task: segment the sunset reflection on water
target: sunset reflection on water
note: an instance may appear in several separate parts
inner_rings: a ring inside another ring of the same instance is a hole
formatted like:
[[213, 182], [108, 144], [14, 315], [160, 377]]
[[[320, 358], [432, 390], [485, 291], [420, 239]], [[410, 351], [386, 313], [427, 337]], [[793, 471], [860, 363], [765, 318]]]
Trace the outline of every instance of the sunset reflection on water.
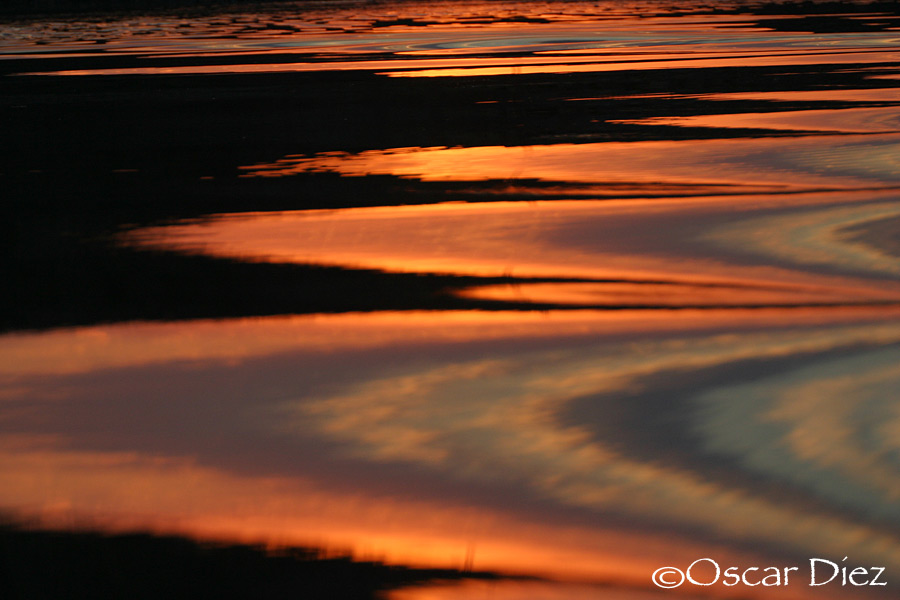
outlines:
[[[203, 257], [207, 265], [296, 266], [284, 290], [321, 285], [301, 269], [331, 269], [320, 296], [341, 276], [440, 278], [432, 295], [455, 304], [366, 309], [367, 286], [334, 288], [361, 297], [358, 312], [222, 310], [229, 318], [150, 320], [95, 317], [68, 327], [23, 327], [0, 334], [0, 510], [63, 528], [135, 529], [280, 546], [294, 543], [396, 564], [487, 570], [547, 578], [437, 585], [391, 592], [391, 600], [650, 598], [852, 598], [894, 594], [893, 589], [726, 587], [661, 591], [649, 579], [655, 569], [713, 555], [724, 565], [792, 565], [816, 555], [900, 573], [900, 403], [900, 243], [900, 129], [895, 16], [819, 15], [828, 27], [806, 32], [792, 18], [748, 10], [662, 9], [658, 4], [459, 2], [288, 7], [184, 21], [168, 16], [21, 24], [0, 38], [7, 77], [36, 86], [95, 85], [112, 107], [119, 85], [164, 82], [196, 110], [205, 85], [217, 89], [208, 106], [229, 116], [236, 147], [215, 155], [213, 133], [198, 127], [173, 135], [172, 152], [204, 161], [202, 169], [135, 154], [156, 169], [118, 169], [117, 175], [160, 177], [172, 208], [147, 218], [103, 179], [104, 210], [126, 213], [102, 240], [111, 256]], [[299, 120], [282, 136], [278, 111], [331, 113], [319, 104], [351, 102], [359, 109], [409, 111], [408, 127], [377, 129], [384, 141], [349, 125], [349, 109], [325, 125]], [[297, 95], [260, 117], [241, 103], [265, 88]], [[247, 283], [221, 276], [222, 298]], [[242, 121], [274, 127], [259, 137]]]
[[602, 190], [602, 184], [632, 183], [706, 186], [716, 190], [750, 193], [861, 187], [896, 184], [898, 174], [895, 163], [889, 161], [880, 172], [878, 160], [862, 164], [860, 154], [897, 153], [896, 118], [888, 110], [873, 109], [836, 115], [820, 113], [706, 116], [687, 119], [641, 122], [635, 124], [685, 125], [821, 131], [827, 118], [834, 119], [827, 127], [885, 133], [877, 138], [844, 135], [828, 141], [829, 162], [813, 162], [822, 151], [823, 139], [781, 138], [678, 141], [619, 142], [533, 146], [454, 148], [400, 148], [351, 154], [329, 153], [313, 157], [286, 157], [274, 163], [244, 166], [244, 177], [279, 177], [312, 172], [336, 172], [348, 176], [387, 174], [430, 181], [461, 181], [534, 179], [579, 184], [593, 184]]
[[[854, 226], [866, 227], [896, 217], [900, 211], [892, 192], [798, 195], [785, 200], [754, 196], [742, 200], [717, 198], [640, 201], [454, 204], [433, 206], [225, 215], [197, 224], [175, 225], [133, 232], [125, 239], [156, 248], [172, 248], [255, 261], [295, 262], [398, 271], [450, 273], [460, 275], [581, 278], [588, 281], [564, 284], [572, 291], [595, 295], [599, 305], [757, 305], [857, 303], [892, 303], [900, 300], [900, 287], [886, 277], [896, 273], [896, 257], [885, 234], [864, 235], [865, 243], [842, 232]], [[526, 296], [536, 284], [546, 293], [564, 287], [513, 281], [509, 284]]]
[[[852, 553], [856, 560], [900, 565], [900, 547], [894, 537], [855, 515], [893, 518], [890, 459], [874, 461], [860, 448], [869, 426], [851, 426], [858, 415], [881, 414], [883, 422], [871, 433], [890, 449], [893, 402], [881, 393], [897, 386], [897, 310], [857, 309], [806, 311], [672, 311], [610, 313], [357, 315], [153, 325], [120, 325], [4, 337], [4, 477], [6, 502], [54, 523], [84, 516], [107, 528], [150, 527], [162, 531], [274, 543], [318, 543], [396, 562], [459, 565], [474, 543], [476, 567], [641, 586], [650, 567], [671, 563], [673, 557], [714, 555], [741, 565], [764, 559], [748, 550], [773, 546], [796, 558], [811, 553]], [[651, 421], [673, 419], [697, 441], [657, 438], [662, 447], [647, 456], [641, 437], [611, 435], [606, 427], [652, 416]], [[827, 435], [828, 445], [817, 449], [810, 427]], [[722, 537], [744, 540], [743, 551], [722, 545]], [[719, 464], [727, 458], [742, 466], [729, 474]], [[671, 378], [693, 382], [673, 394]], [[826, 508], [831, 501], [847, 507], [841, 515]], [[685, 526], [694, 532], [688, 541], [676, 532]], [[854, 409], [844, 404], [847, 395], [858, 399]]]

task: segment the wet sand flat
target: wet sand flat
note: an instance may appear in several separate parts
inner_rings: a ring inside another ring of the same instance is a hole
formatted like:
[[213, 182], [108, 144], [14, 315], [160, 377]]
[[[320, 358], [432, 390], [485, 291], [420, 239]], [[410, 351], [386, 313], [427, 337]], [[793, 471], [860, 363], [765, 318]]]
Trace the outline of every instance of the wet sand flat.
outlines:
[[[446, 570], [453, 578], [476, 570], [544, 578], [447, 583], [392, 591], [395, 600], [438, 598], [802, 598], [892, 597], [894, 586], [810, 585], [810, 557], [856, 567], [900, 569], [896, 449], [900, 295], [896, 226], [900, 212], [899, 14], [889, 4], [781, 3], [670, 6], [660, 2], [318, 2], [5, 14], [0, 27], [0, 184], [4, 191], [5, 290], [0, 325], [0, 511], [41, 527], [178, 534], [197, 539], [346, 550], [357, 560]], [[713, 581], [711, 566], [798, 568], [795, 584], [691, 583], [669, 590], [653, 574], [666, 565], [681, 569], [706, 556], [696, 575]]]

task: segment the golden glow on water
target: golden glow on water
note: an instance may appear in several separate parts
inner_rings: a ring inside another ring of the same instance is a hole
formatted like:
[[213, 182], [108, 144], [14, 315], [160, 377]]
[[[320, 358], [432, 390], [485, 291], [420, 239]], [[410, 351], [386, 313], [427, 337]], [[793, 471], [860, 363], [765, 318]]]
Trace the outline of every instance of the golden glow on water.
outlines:
[[[127, 238], [131, 243], [267, 262], [295, 262], [410, 272], [436, 272], [462, 275], [587, 278], [603, 280], [580, 287], [577, 294], [593, 295], [599, 304], [701, 305], [818, 304], [899, 301], [899, 284], [882, 279], [866, 281], [865, 273], [895, 273], [895, 257], [878, 251], [878, 237], [872, 238], [873, 247], [852, 241], [839, 232], [858, 223], [877, 222], [898, 213], [893, 192], [857, 193], [855, 204], [847, 194], [795, 196], [788, 200], [754, 197], [726, 203], [717, 198], [658, 201], [449, 204], [443, 205], [224, 215], [205, 222], [134, 231]], [[548, 291], [561, 291], [566, 302], [576, 285], [522, 288], [549, 301]], [[479, 297], [516, 294], [512, 288], [495, 288], [467, 293]], [[856, 278], [836, 274], [842, 269], [859, 274]], [[732, 225], [737, 215], [745, 225]], [[753, 262], [754, 253], [766, 258]], [[824, 202], [839, 202], [833, 209]]]
[[[884, 103], [895, 104], [900, 101], [897, 88], [873, 88], [851, 89], [826, 89], [811, 91], [799, 91], [795, 90], [736, 92], [698, 96], [706, 99], [717, 100], [752, 100], [793, 101], [836, 102], [840, 101]], [[835, 117], [839, 117], [846, 109], [839, 109], [831, 112]]]
[[624, 120], [611, 122], [653, 125], [666, 125], [690, 127], [750, 128], [778, 130], [839, 132], [852, 133], [900, 133], [900, 116], [896, 107], [880, 107], [836, 110], [817, 110], [715, 115], [705, 115], [694, 117], [659, 117], [640, 120]]
[[[842, 188], [866, 188], [900, 183], [900, 171], [894, 166], [881, 172], [848, 169], [836, 169], [830, 164], [806, 164], [797, 162], [816, 156], [824, 146], [823, 138], [775, 138], [676, 141], [618, 142], [533, 146], [506, 146], [403, 148], [367, 151], [356, 154], [324, 153], [314, 156], [288, 156], [276, 162], [242, 167], [244, 177], [280, 177], [309, 172], [335, 172], [346, 176], [391, 175], [428, 181], [469, 181], [535, 179], [543, 181], [595, 185], [638, 184], [689, 185], [715, 189], [730, 189], [734, 193], [784, 192]], [[887, 134], [874, 141], [871, 137], [845, 135], [827, 140], [833, 158], [840, 160], [840, 152], [852, 153], [858, 146], [868, 151], [870, 144], [896, 148], [900, 136]], [[805, 118], [821, 124], [819, 115], [738, 117], [733, 117], [737, 126], [764, 126], [768, 118], [780, 129], [795, 120], [801, 129]], [[849, 128], [853, 122], [867, 124], [867, 130], [894, 126], [894, 119], [889, 115], [876, 112], [852, 112], [845, 118]], [[717, 121], [717, 116], [696, 117], [698, 126]], [[832, 126], [840, 128], [845, 120], [839, 115]], [[722, 118], [729, 127], [731, 116]]]
[[[633, 457], [563, 418], [577, 398], [623, 392], [659, 374], [710, 369], [750, 360], [778, 362], [796, 356], [824, 356], [806, 367], [746, 384], [724, 377], [691, 401], [703, 408], [692, 419], [709, 451], [732, 453], [774, 477], [816, 466], [853, 479], [860, 494], [852, 496], [839, 480], [817, 477], [808, 483], [824, 495], [878, 514], [891, 510], [890, 466], [856, 450], [860, 433], [841, 417], [856, 410], [843, 404], [846, 395], [877, 403], [872, 386], [897, 383], [898, 311], [857, 309], [838, 311], [723, 311], [610, 313], [358, 315], [259, 319], [217, 323], [138, 324], [5, 336], [0, 341], [7, 356], [27, 356], [39, 342], [44, 366], [5, 363], [3, 419], [31, 433], [6, 434], [0, 446], [0, 476], [6, 483], [1, 502], [52, 523], [78, 523], [78, 516], [114, 530], [145, 526], [157, 531], [278, 544], [316, 544], [395, 562], [459, 566], [474, 543], [475, 566], [647, 587], [648, 572], [679, 557], [715, 555], [722, 561], [760, 562], [717, 545], [647, 528], [630, 529], [598, 516], [592, 525], [566, 523], [564, 506], [684, 526], [774, 545], [796, 552], [844, 553], [900, 567], [900, 542], [890, 533], [846, 516], [706, 477], [698, 470]], [[154, 403], [134, 396], [113, 429], [91, 425], [113, 408], [93, 400], [162, 365], [170, 375], [169, 400], [222, 415], [217, 424], [262, 448], [275, 443], [267, 476], [246, 474], [221, 450], [210, 455], [203, 441], [212, 426], [204, 419], [167, 426], [169, 444], [196, 448], [180, 455], [164, 448], [126, 451], [81, 449], [112, 440], [135, 426], [154, 432]], [[502, 507], [474, 499], [438, 500], [411, 491], [399, 497], [359, 482], [350, 491], [312, 470], [279, 467], [277, 458], [301, 440], [320, 440], [317, 454], [300, 454], [303, 465], [348, 463], [419, 465], [461, 485], [521, 486], [556, 510], [543, 509], [540, 519], [516, 509], [516, 494], [500, 497]], [[331, 352], [330, 370], [363, 352], [375, 372], [333, 374], [340, 385], [303, 393], [304, 362]], [[230, 399], [234, 382], [263, 369], [267, 383], [235, 406]], [[204, 373], [205, 400], [178, 382], [189, 372]], [[407, 348], [416, 348], [417, 361], [397, 367], [378, 363]], [[786, 424], [782, 445], [765, 442], [771, 422]], [[807, 437], [810, 427], [828, 434], [830, 451]], [[761, 444], [786, 456], [759, 457], [747, 448]], [[82, 356], [80, 364], [56, 365], [54, 356]], [[846, 377], [863, 361], [867, 377]], [[884, 420], [885, 444], [897, 422]]]
[[798, 65], [837, 64], [854, 64], [868, 60], [891, 62], [899, 60], [900, 52], [879, 52], [877, 57], [869, 53], [855, 53], [849, 52], [775, 56], [752, 56], [697, 59], [693, 58], [675, 59], [670, 56], [662, 56], [654, 60], [648, 56], [643, 61], [593, 62], [589, 64], [572, 64], [577, 61], [566, 61], [562, 64], [528, 65], [507, 64], [501, 67], [482, 66], [478, 67], [455, 67], [414, 70], [381, 71], [382, 74], [394, 77], [465, 77], [563, 73], [576, 73], [668, 69], [767, 66], [791, 64]]
[[[816, 555], [900, 570], [900, 443], [900, 287], [896, 227], [900, 214], [898, 89], [886, 87], [900, 61], [896, 30], [874, 28], [881, 17], [825, 16], [824, 28], [872, 24], [873, 31], [841, 33], [794, 31], [781, 15], [685, 14], [690, 8], [602, 1], [539, 4], [494, 2], [316, 4], [298, 12], [223, 15], [185, 20], [138, 16], [19, 24], [0, 34], [0, 57], [13, 75], [180, 75], [159, 79], [175, 91], [214, 82], [245, 99], [257, 82], [358, 82], [361, 103], [372, 80], [385, 90], [422, 90], [468, 89], [461, 112], [488, 102], [514, 129], [555, 114], [528, 134], [400, 130], [392, 143], [329, 131], [321, 144], [300, 127], [267, 146], [257, 139], [224, 166], [237, 190], [289, 206], [346, 206], [358, 199], [330, 196], [332, 189], [366, 190], [371, 175], [393, 187], [371, 189], [395, 203], [462, 197], [492, 202], [219, 214], [127, 231], [115, 240], [136, 251], [151, 249], [249, 261], [495, 279], [456, 290], [460, 301], [510, 301], [535, 310], [383, 312], [164, 322], [134, 322], [0, 334], [0, 509], [66, 528], [131, 529], [278, 545], [311, 545], [393, 563], [497, 570], [550, 576], [574, 582], [479, 582], [396, 591], [389, 600], [650, 600], [654, 598], [857, 598], [856, 589], [714, 587], [661, 592], [649, 580], [654, 569], [712, 555], [724, 565], [798, 564]], [[290, 195], [319, 181], [340, 182], [299, 200]], [[19, 78], [33, 86], [69, 85], [66, 80]], [[542, 87], [533, 99], [517, 92], [519, 82]], [[407, 77], [485, 77], [465, 82]], [[570, 108], [585, 121], [555, 119]], [[267, 78], [254, 73], [307, 73]]]
[[[110, 530], [148, 529], [159, 532], [273, 545], [321, 544], [332, 551], [351, 550], [359, 558], [373, 558], [393, 563], [461, 568], [470, 541], [477, 540], [478, 567], [520, 572], [529, 571], [586, 579], [638, 582], [651, 563], [636, 552], [638, 545], [670, 545], [674, 542], [607, 530], [583, 531], [521, 522], [501, 513], [472, 507], [331, 491], [299, 478], [241, 476], [205, 467], [188, 458], [145, 455], [137, 453], [106, 453], [65, 450], [65, 442], [10, 436], [0, 448], [0, 474], [9, 485], [3, 503], [24, 508], [25, 514], [38, 517], [48, 525], [95, 523]], [[625, 558], [614, 550], [617, 546], [632, 547], [632, 556]]]
[[776, 306], [794, 303], [801, 305], [823, 305], [848, 302], [846, 293], [819, 288], [764, 287], [740, 286], [729, 287], [725, 285], [713, 286], [687, 282], [651, 283], [516, 283], [475, 287], [460, 293], [463, 297], [511, 302], [526, 302], [538, 304], [568, 304], [586, 306], [626, 306], [673, 307], [696, 306]]
[[[606, 600], [659, 600], [661, 594], [656, 590], [633, 588], [620, 588], [597, 585], [587, 585], [578, 583], [561, 585], [557, 583], [512, 581], [496, 582], [469, 581], [456, 584], [450, 583], [419, 587], [406, 588], [390, 592], [387, 596], [388, 600], [595, 600], [599, 598]], [[816, 592], [818, 596], [805, 590], [769, 588], [762, 594], [756, 595], [737, 592], [720, 586], [700, 593], [678, 590], [677, 597], [682, 600], [700, 600], [711, 597], [734, 598], [775, 598], [794, 599], [824, 597], [831, 596], [830, 592]]]
[[14, 383], [22, 377], [68, 375], [104, 370], [163, 364], [175, 361], [204, 363], [211, 361], [237, 365], [251, 359], [292, 351], [337, 355], [354, 350], [369, 350], [393, 344], [445, 343], [450, 344], [508, 339], [539, 342], [553, 338], [580, 335], [666, 334], [680, 331], [725, 329], [747, 323], [769, 327], [791, 324], [815, 326], [898, 315], [898, 307], [848, 307], [795, 310], [775, 309], [736, 310], [728, 309], [631, 311], [527, 312], [446, 311], [274, 317], [161, 323], [129, 323], [0, 336], [0, 376], [8, 386], [1, 396], [8, 399], [23, 391]]
[[473, 58], [467, 57], [445, 58], [337, 61], [215, 65], [200, 65], [169, 67], [142, 67], [87, 69], [26, 73], [32, 75], [84, 76], [89, 75], [152, 75], [175, 74], [267, 73], [344, 70], [377, 71], [381, 74], [396, 77], [496, 76], [505, 75], [596, 72], [741, 66], [839, 64], [854, 64], [866, 60], [889, 62], [900, 59], [900, 52], [868, 51], [864, 53], [845, 51], [829, 51], [813, 53], [791, 53], [783, 55], [753, 55], [723, 56], [719, 54], [699, 55], [690, 54], [683, 58], [674, 58], [669, 50], [661, 55], [648, 52], [622, 54], [572, 55], [557, 57], [550, 55], [525, 56], [502, 58]]
[[[699, 556], [712, 551], [727, 564], [756, 564], [764, 558], [648, 532], [629, 531], [612, 527], [569, 527], [515, 518], [501, 512], [451, 504], [332, 492], [296, 479], [244, 477], [203, 467], [190, 460], [169, 457], [65, 451], [45, 442], [11, 439], [0, 446], [0, 473], [14, 492], [11, 498], [29, 509], [25, 513], [47, 525], [69, 527], [98, 526], [110, 532], [138, 530], [272, 546], [318, 544], [335, 553], [353, 551], [356, 557], [414, 566], [462, 568], [468, 552], [474, 551], [474, 568], [536, 574], [571, 581], [601, 582], [609, 592], [625, 585], [622, 598], [652, 590], [646, 575], [675, 556]], [[727, 589], [718, 588], [713, 597], [731, 597]], [[786, 598], [828, 597], [804, 595], [802, 591]], [[411, 592], [396, 598], [419, 598]], [[495, 593], [504, 593], [503, 583]]]

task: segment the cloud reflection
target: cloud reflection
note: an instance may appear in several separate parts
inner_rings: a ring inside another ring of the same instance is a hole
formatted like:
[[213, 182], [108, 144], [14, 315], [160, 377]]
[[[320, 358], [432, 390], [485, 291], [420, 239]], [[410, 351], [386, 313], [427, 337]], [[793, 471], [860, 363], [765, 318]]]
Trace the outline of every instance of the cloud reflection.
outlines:
[[363, 460], [402, 461], [438, 467], [458, 478], [523, 484], [562, 503], [602, 511], [624, 512], [638, 518], [650, 515], [662, 521], [685, 524], [734, 538], [787, 546], [794, 550], [853, 553], [855, 557], [900, 564], [900, 549], [894, 536], [873, 525], [772, 501], [763, 494], [734, 489], [703, 474], [702, 463], [683, 470], [653, 461], [640, 461], [592, 436], [586, 429], [561, 424], [561, 413], [573, 398], [621, 393], [660, 373], [703, 370], [749, 360], [777, 362], [781, 358], [848, 348], [847, 358], [788, 373], [793, 384], [747, 395], [725, 382], [714, 382], [701, 398], [716, 410], [727, 411], [742, 407], [748, 412], [733, 425], [720, 419], [708, 426], [718, 440], [742, 439], [741, 445], [773, 453], [787, 445], [791, 460], [781, 460], [776, 468], [795, 483], [814, 479], [817, 494], [828, 488], [836, 492], [824, 498], [840, 506], [849, 490], [839, 481], [824, 475], [818, 463], [825, 459], [802, 445], [797, 428], [780, 439], [746, 435], [746, 428], [782, 415], [817, 420], [805, 428], [830, 440], [821, 446], [847, 463], [839, 467], [870, 483], [853, 486], [862, 515], [893, 502], [896, 492], [874, 482], [893, 470], [878, 469], [871, 453], [833, 445], [850, 436], [867, 436], [830, 411], [845, 434], [834, 436], [822, 424], [822, 411], [775, 400], [775, 410], [761, 398], [794, 398], [794, 388], [810, 387], [808, 395], [821, 403], [867, 393], [896, 408], [896, 400], [886, 392], [897, 384], [896, 348], [885, 348], [885, 361], [891, 368], [857, 378], [844, 377], [827, 397], [811, 393], [834, 382], [821, 372], [835, 373], [838, 367], [849, 374], [868, 358], [850, 350], [859, 345], [900, 343], [900, 330], [895, 325], [810, 333], [724, 335], [695, 339], [688, 345], [682, 340], [630, 344], [612, 349], [608, 346], [523, 355], [512, 361], [470, 361], [360, 382], [341, 394], [286, 403], [295, 417], [289, 426], [303, 436], [316, 431], [342, 440], [352, 455]]
[[[897, 523], [890, 475], [895, 454], [897, 360], [900, 335], [896, 312], [860, 309], [795, 315], [787, 311], [513, 315], [413, 316], [357, 315], [221, 322], [214, 336], [205, 323], [141, 325], [141, 336], [118, 337], [129, 325], [2, 337], [3, 347], [10, 353], [38, 342], [81, 348], [81, 367], [12, 369], [4, 375], [2, 479], [10, 484], [0, 495], [2, 505], [47, 515], [89, 514], [120, 527], [142, 522], [166, 530], [351, 547], [401, 560], [417, 557], [446, 564], [463, 558], [469, 539], [478, 541], [477, 566], [541, 570], [548, 565], [570, 575], [644, 583], [652, 563], [669, 564], [674, 556], [741, 553], [752, 547], [790, 553], [852, 553], [855, 559], [900, 567], [900, 540], [880, 523]], [[700, 435], [685, 461], [673, 462], [663, 453], [647, 456], [645, 446], [619, 443], [587, 425], [586, 410], [614, 423], [617, 413], [644, 414], [642, 395], [667, 391], [667, 379], [683, 372], [698, 376], [692, 392], [677, 400], [686, 421], [665, 435], [671, 442], [686, 432]], [[134, 390], [135, 382], [163, 377], [168, 402], [183, 403], [194, 418], [156, 424], [159, 401], [155, 389]], [[439, 501], [414, 482], [434, 476], [457, 492]], [[229, 329], [242, 332], [245, 342], [223, 354], [220, 335]], [[756, 476], [791, 486], [799, 495], [789, 499], [752, 479]], [[169, 339], [156, 356], [130, 351], [156, 336]], [[747, 382], [740, 367], [751, 362], [765, 367], [773, 375]], [[714, 467], [719, 456], [733, 457], [740, 467], [724, 478]], [[208, 442], [224, 429], [236, 451]], [[311, 372], [323, 370], [328, 386], [310, 385]], [[805, 433], [813, 428], [832, 442], [818, 445]], [[847, 396], [867, 402], [857, 410], [840, 403]], [[883, 450], [865, 455], [859, 445], [875, 443]], [[235, 385], [247, 379], [264, 378], [265, 385]], [[181, 340], [191, 352], [169, 353]], [[199, 397], [192, 383], [199, 377], [205, 384]], [[249, 458], [256, 474], [248, 475], [242, 465]], [[412, 351], [416, 360], [396, 360]], [[352, 492], [339, 482], [353, 480]]]
[[900, 287], [883, 277], [897, 272], [893, 256], [880, 248], [890, 246], [889, 232], [866, 236], [865, 243], [844, 232], [884, 222], [898, 212], [894, 192], [794, 195], [790, 199], [757, 197], [724, 203], [721, 198], [656, 201], [457, 204], [275, 213], [250, 213], [213, 216], [201, 223], [187, 223], [132, 231], [122, 241], [140, 246], [201, 253], [253, 261], [294, 262], [407, 272], [432, 272], [462, 275], [581, 278], [581, 283], [523, 285], [509, 289], [496, 286], [466, 290], [468, 297], [585, 303], [589, 306], [761, 306], [896, 302], [900, 297]]
[[[801, 162], [803, 157], [817, 157], [815, 150], [828, 147], [832, 159], [847, 154], [877, 151], [881, 148], [896, 155], [897, 135], [884, 135], [875, 140], [868, 136], [847, 136], [827, 140], [800, 138], [743, 139], [562, 144], [539, 146], [491, 146], [464, 148], [400, 148], [366, 151], [358, 154], [326, 153], [311, 157], [286, 157], [274, 163], [244, 166], [244, 177], [278, 177], [301, 173], [334, 172], [347, 176], [388, 175], [431, 181], [466, 181], [531, 179], [584, 184], [654, 182], [677, 184], [733, 186], [736, 193], [804, 191], [826, 188], [849, 188], [893, 184], [899, 180], [896, 169], [862, 170], [831, 170], [821, 162]], [[735, 124], [741, 127], [739, 115]], [[801, 115], [796, 117], [800, 128]]]

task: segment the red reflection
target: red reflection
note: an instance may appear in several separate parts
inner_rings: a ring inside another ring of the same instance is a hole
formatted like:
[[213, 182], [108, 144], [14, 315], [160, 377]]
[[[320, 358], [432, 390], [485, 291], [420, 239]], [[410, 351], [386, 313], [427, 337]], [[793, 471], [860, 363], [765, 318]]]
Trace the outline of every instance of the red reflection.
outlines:
[[[768, 193], [872, 186], [876, 182], [893, 180], [897, 175], [892, 171], [836, 171], [819, 164], [806, 165], [800, 161], [813, 161], [824, 146], [821, 139], [799, 138], [745, 139], [589, 143], [534, 146], [506, 146], [402, 148], [366, 151], [356, 154], [333, 152], [309, 156], [288, 156], [275, 162], [242, 167], [244, 177], [278, 177], [307, 172], [335, 172], [350, 176], [386, 174], [429, 181], [477, 181], [530, 179], [576, 184], [576, 189], [588, 193], [593, 190], [619, 191], [642, 188], [658, 195], [660, 189], [696, 193]], [[879, 109], [858, 109], [864, 112], [847, 111], [847, 122], [869, 123], [867, 130], [895, 122], [892, 115]], [[843, 136], [830, 140], [830, 161], [845, 148], [863, 147], [874, 140], [868, 136]], [[708, 119], [728, 125], [731, 120], [754, 119], [743, 115], [719, 117], [694, 117], [701, 125]], [[756, 120], [790, 123], [793, 113], [759, 116]], [[822, 115], [832, 118], [838, 128], [844, 117], [839, 112]], [[820, 113], [814, 112], [813, 121], [821, 122]], [[878, 141], [893, 141], [898, 138], [885, 136]], [[680, 121], [666, 118], [663, 123]]]
[[[648, 527], [620, 527], [598, 516], [596, 524], [571, 526], [550, 510], [539, 518], [476, 503], [400, 496], [355, 485], [350, 490], [313, 476], [280, 474], [265, 460], [255, 464], [268, 475], [247, 474], [245, 462], [233, 470], [202, 463], [188, 450], [183, 454], [83, 449], [101, 443], [129, 446], [118, 425], [108, 431], [66, 423], [65, 435], [40, 432], [48, 418], [27, 421], [8, 409], [30, 393], [44, 402], [37, 410], [58, 410], [63, 402], [85, 412], [96, 392], [109, 385], [127, 399], [139, 366], [168, 364], [170, 375], [201, 368], [208, 372], [201, 396], [172, 388], [165, 401], [217, 407], [217, 427], [262, 441], [287, 437], [335, 435], [362, 460], [373, 462], [411, 436], [467, 441], [441, 449], [451, 460], [433, 463], [413, 446], [406, 456], [391, 455], [398, 465], [437, 469], [463, 486], [471, 479], [498, 481], [497, 466], [556, 506], [666, 520], [689, 527], [713, 526], [719, 535], [808, 550], [868, 551], [896, 564], [895, 541], [875, 527], [826, 511], [798, 512], [798, 507], [705, 478], [701, 472], [632, 457], [579, 430], [560, 426], [555, 416], [571, 398], [637, 383], [657, 374], [757, 358], [771, 360], [874, 343], [897, 344], [897, 308], [846, 308], [839, 310], [731, 310], [511, 313], [432, 313], [320, 316], [161, 324], [127, 324], [0, 336], [0, 371], [4, 424], [13, 429], [30, 422], [33, 432], [0, 436], [0, 505], [68, 527], [82, 518], [112, 531], [137, 527], [207, 538], [350, 549], [358, 556], [404, 563], [528, 572], [649, 589], [648, 576], [657, 567], [712, 554], [724, 561], [757, 564], [763, 558], [743, 557], [724, 547], [658, 532]], [[304, 356], [333, 355], [333, 365], [363, 353], [371, 365], [403, 348], [416, 350], [416, 361], [401, 369], [379, 369], [355, 382], [335, 381], [318, 399], [283, 391], [300, 378]], [[241, 377], [263, 368], [270, 384], [248, 391], [246, 401], [225, 415], [220, 400], [236, 373]], [[167, 434], [184, 443], [211, 426], [204, 421], [176, 423]], [[852, 441], [832, 435], [825, 459], [834, 460], [833, 450]], [[453, 404], [441, 395], [452, 385], [463, 385], [468, 395], [450, 390]], [[484, 356], [485, 342], [495, 343], [496, 357]], [[840, 455], [851, 462], [867, 458], [845, 452]], [[306, 454], [301, 463], [326, 459]]]
[[[897, 315], [898, 308], [860, 306], [837, 309], [809, 308], [802, 311], [768, 308], [749, 310], [718, 309], [659, 311], [638, 310], [558, 312], [449, 311], [271, 317], [165, 323], [128, 323], [0, 336], [0, 399], [14, 397], [23, 390], [15, 383], [22, 377], [61, 375], [184, 361], [211, 362], [236, 365], [253, 358], [300, 351], [317, 354], [385, 348], [395, 345], [427, 342], [451, 344], [508, 339], [521, 343], [572, 335], [671, 334], [675, 332], [725, 330], [749, 322], [754, 327], [809, 326], [855, 322]], [[547, 328], [548, 319], [552, 319], [553, 327]]]
[[273, 477], [241, 476], [198, 465], [189, 459], [128, 453], [68, 451], [45, 439], [7, 436], [0, 441], [0, 476], [9, 485], [2, 495], [2, 503], [49, 526], [89, 526], [111, 531], [125, 531], [137, 528], [164, 534], [176, 533], [193, 537], [271, 545], [312, 545], [340, 551], [350, 549], [357, 558], [420, 566], [468, 567], [647, 587], [649, 572], [671, 556], [690, 556], [708, 551], [702, 545], [657, 534], [620, 530], [600, 525], [587, 529], [524, 521], [489, 509], [458, 505], [374, 496], [365, 492], [341, 493], [319, 488], [313, 482]]
[[[900, 292], [897, 283], [867, 276], [895, 272], [895, 260], [878, 249], [879, 235], [863, 243], [842, 234], [841, 229], [897, 216], [896, 203], [880, 201], [892, 193], [858, 192], [853, 203], [850, 194], [792, 196], [789, 201], [775, 197], [752, 197], [726, 203], [719, 198], [655, 201], [456, 204], [296, 212], [222, 215], [207, 222], [138, 230], [127, 237], [129, 243], [259, 261], [314, 263], [407, 272], [432, 272], [464, 275], [573, 278], [602, 280], [579, 285], [500, 288], [470, 292], [479, 297], [514, 299], [517, 293], [536, 298], [571, 301], [571, 294], [591, 296], [602, 305], [615, 303], [700, 306], [817, 303], [898, 302]], [[849, 273], [839, 277], [832, 269]]]

